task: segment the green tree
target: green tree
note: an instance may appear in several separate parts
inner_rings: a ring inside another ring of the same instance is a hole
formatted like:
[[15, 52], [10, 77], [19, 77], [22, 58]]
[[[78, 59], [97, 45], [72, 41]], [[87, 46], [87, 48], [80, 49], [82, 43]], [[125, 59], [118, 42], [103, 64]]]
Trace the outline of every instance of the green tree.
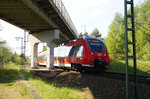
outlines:
[[82, 31], [79, 35], [79, 37], [82, 37], [83, 36]]
[[[146, 0], [138, 6], [135, 7], [135, 24], [136, 42], [136, 48], [137, 58], [141, 59], [148, 60], [150, 59], [150, 26], [150, 5], [150, 0]], [[124, 20], [121, 14], [117, 13], [114, 19], [109, 27], [109, 30], [107, 38], [105, 40], [106, 43], [110, 54], [111, 59], [120, 59], [124, 58], [125, 46], [124, 47], [125, 43], [124, 26]], [[132, 34], [130, 31], [128, 35], [128, 40], [131, 41], [132, 41]], [[131, 49], [132, 49], [132, 46], [129, 46], [129, 55], [132, 55], [133, 53]], [[128, 23], [128, 26], [131, 26], [131, 23]]]
[[150, 16], [149, 18], [150, 14], [150, 0], [145, 0], [140, 6], [136, 6], [135, 9], [135, 21], [136, 37], [136, 44], [137, 58], [146, 60], [150, 59], [150, 47], [149, 49], [150, 43], [150, 23], [149, 25], [150, 21]]
[[21, 57], [16, 53], [14, 53], [12, 57], [12, 62], [19, 65], [21, 64]]
[[81, 35], [83, 36], [88, 36], [88, 32], [86, 32]]
[[101, 38], [102, 35], [101, 34], [97, 28], [95, 28], [90, 35], [90, 36], [94, 36], [100, 38]]
[[122, 15], [118, 13], [116, 13], [115, 17], [110, 26], [109, 27], [108, 37], [107, 37], [105, 41], [110, 55], [111, 59], [120, 59], [124, 58], [124, 51], [125, 51], [124, 47], [125, 43], [124, 38], [125, 40], [124, 35], [124, 23]]
[[88, 33], [88, 32], [83, 33], [81, 32], [80, 31], [79, 37], [85, 36], [89, 36]]
[[46, 51], [47, 50], [47, 46], [43, 46], [43, 51]]
[[0, 65], [4, 65], [3, 64], [8, 62], [11, 61], [12, 53], [8, 47], [6, 45], [6, 41], [2, 40], [0, 40]]

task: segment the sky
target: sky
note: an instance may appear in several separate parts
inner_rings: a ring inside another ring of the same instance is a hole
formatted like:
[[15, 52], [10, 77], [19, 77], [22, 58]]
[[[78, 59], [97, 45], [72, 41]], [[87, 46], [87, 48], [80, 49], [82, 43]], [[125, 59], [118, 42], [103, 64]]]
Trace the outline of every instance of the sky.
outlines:
[[[104, 38], [105, 36], [106, 38], [109, 26], [114, 18], [115, 14], [118, 12], [124, 15], [124, 0], [62, 0], [72, 20], [74, 24], [77, 29], [78, 33], [87, 31], [86, 32], [90, 33], [92, 32], [94, 28], [98, 28], [98, 29]], [[134, 4], [136, 5], [141, 4], [139, 3], [145, 0], [143, 0], [134, 0]]]
[[[70, 16], [78, 32], [78, 33], [87, 31], [86, 32], [90, 33], [92, 32], [94, 28], [98, 28], [98, 29], [102, 35], [102, 37], [106, 37], [107, 35], [108, 30], [109, 26], [114, 18], [115, 14], [118, 12], [124, 15], [124, 0], [62, 0], [64, 5]], [[24, 33], [24, 30], [21, 29], [8, 23], [4, 21], [0, 20], [0, 39], [2, 40], [6, 40], [8, 44], [9, 47], [14, 51], [20, 54], [21, 39], [20, 38], [17, 42], [16, 37], [23, 37]], [[26, 49], [27, 55], [30, 55], [30, 44], [31, 43], [27, 42], [27, 51]], [[134, 0], [134, 5], [138, 5], [145, 0]], [[43, 49], [39, 49], [40, 52]], [[42, 45], [41, 43], [40, 46]]]

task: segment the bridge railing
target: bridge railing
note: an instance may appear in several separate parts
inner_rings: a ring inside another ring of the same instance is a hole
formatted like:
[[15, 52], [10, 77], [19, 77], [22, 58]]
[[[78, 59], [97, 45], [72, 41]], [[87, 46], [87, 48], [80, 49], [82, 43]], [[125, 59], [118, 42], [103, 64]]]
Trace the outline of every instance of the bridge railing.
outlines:
[[61, 13], [65, 20], [68, 24], [75, 34], [75, 35], [79, 36], [78, 35], [77, 33], [78, 33], [69, 15], [62, 1], [60, 0], [53, 0], [54, 3], [58, 9], [60, 13]]

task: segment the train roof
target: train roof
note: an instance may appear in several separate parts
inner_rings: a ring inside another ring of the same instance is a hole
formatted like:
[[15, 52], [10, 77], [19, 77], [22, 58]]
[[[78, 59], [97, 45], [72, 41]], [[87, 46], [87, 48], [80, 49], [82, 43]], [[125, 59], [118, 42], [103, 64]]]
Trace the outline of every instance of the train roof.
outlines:
[[79, 38], [80, 39], [85, 39], [83, 40], [93, 39], [100, 40], [102, 39], [92, 36], [84, 36]]
[[92, 40], [98, 40], [103, 42], [104, 41], [100, 38], [99, 38], [92, 36], [82, 36], [84, 37], [80, 37], [71, 41], [64, 43], [65, 46], [66, 44], [74, 42], [78, 40], [84, 39], [85, 41], [90, 40], [94, 39]]

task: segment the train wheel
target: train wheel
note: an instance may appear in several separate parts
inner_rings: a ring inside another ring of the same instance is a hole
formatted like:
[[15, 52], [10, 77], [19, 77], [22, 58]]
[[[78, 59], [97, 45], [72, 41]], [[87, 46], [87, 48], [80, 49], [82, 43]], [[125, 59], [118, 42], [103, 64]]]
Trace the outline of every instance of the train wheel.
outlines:
[[63, 68], [64, 71], [70, 72], [70, 69], [66, 68]]
[[66, 71], [68, 69], [64, 68], [63, 67], [63, 71]]
[[82, 65], [78, 64], [78, 70], [81, 74], [84, 70], [84, 67], [83, 69]]
[[69, 71], [70, 73], [70, 69], [66, 69], [68, 73]]

